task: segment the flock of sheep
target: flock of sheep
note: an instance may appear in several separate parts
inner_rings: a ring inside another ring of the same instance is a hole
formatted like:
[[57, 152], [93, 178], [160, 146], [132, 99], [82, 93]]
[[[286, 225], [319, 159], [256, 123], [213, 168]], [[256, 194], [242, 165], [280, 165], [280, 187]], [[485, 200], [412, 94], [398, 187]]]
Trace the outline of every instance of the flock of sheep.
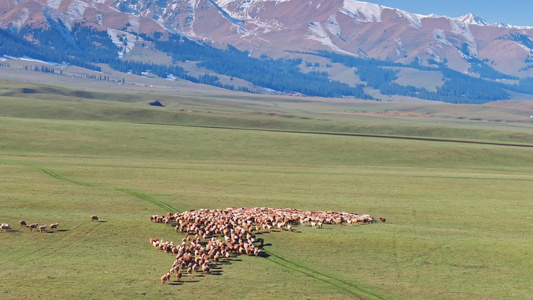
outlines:
[[[206, 209], [194, 210], [173, 214], [169, 212], [165, 215], [152, 215], [149, 219], [153, 222], [173, 225], [176, 231], [185, 235], [180, 244], [160, 240], [155, 237], [150, 240], [151, 245], [157, 249], [176, 255], [176, 259], [168, 272], [161, 277], [161, 283], [166, 284], [174, 275], [179, 283], [184, 271], [190, 276], [200, 271], [205, 274], [209, 274], [212, 267], [219, 263], [221, 259], [229, 260], [232, 255], [240, 255], [259, 256], [264, 242], [263, 238], [256, 238], [256, 233], [271, 232], [275, 229], [282, 231], [292, 231], [293, 225], [307, 224], [315, 228], [320, 228], [325, 224], [362, 224], [375, 222], [371, 215], [329, 211], [325, 212], [315, 212], [293, 209], [253, 208], [229, 208], [224, 210], [210, 210]], [[380, 218], [383, 223], [386, 219]], [[260, 243], [259, 247], [255, 243]]]
[[[25, 220], [21, 220], [18, 224], [22, 227], [28, 227], [32, 232], [34, 228], [35, 229], [40, 231], [38, 232], [45, 232], [47, 227], [47, 225], [42, 225], [40, 226], [36, 223], [32, 223], [34, 224], [27, 225], [27, 223]], [[12, 230], [11, 226], [10, 225], [6, 223], [2, 223], [1, 226], [1, 231], [8, 231]], [[58, 224], [59, 223], [54, 223], [49, 226], [50, 231], [52, 231], [57, 230]]]
[[[149, 219], [153, 222], [173, 225], [176, 231], [185, 235], [180, 244], [161, 240], [155, 237], [150, 240], [151, 245], [157, 249], [176, 255], [176, 259], [168, 272], [161, 277], [161, 283], [166, 284], [174, 274], [179, 283], [182, 279], [184, 270], [189, 277], [200, 271], [204, 274], [210, 274], [212, 268], [223, 260], [229, 260], [232, 256], [239, 255], [260, 256], [265, 239], [256, 238], [256, 234], [275, 230], [284, 231], [292, 231], [294, 225], [307, 224], [314, 228], [322, 228], [323, 224], [357, 224], [373, 223], [374, 219], [371, 215], [340, 212], [315, 212], [293, 209], [253, 208], [228, 208], [224, 210], [212, 210], [206, 209], [192, 210], [181, 213], [167, 213], [167, 215], [152, 215]], [[31, 230], [35, 229], [45, 233], [47, 225], [39, 225], [35, 223], [29, 225], [22, 219], [19, 223], [21, 227], [27, 227]], [[8, 223], [1, 223], [0, 231], [8, 231], [13, 230]], [[49, 226], [50, 231], [57, 230], [58, 223], [54, 223]], [[92, 215], [90, 221], [99, 221], [98, 216]], [[387, 221], [383, 218], [379, 218], [383, 222]]]
[[[18, 224], [22, 227], [26, 227], [30, 229], [30, 231], [34, 231], [32, 230], [35, 229], [42, 233], [42, 232], [46, 232], [47, 225], [40, 225], [40, 227], [37, 223], [33, 223], [29, 225], [27, 223], [25, 220], [21, 220]], [[2, 223], [0, 226], [0, 231], [11, 231], [12, 227], [7, 223]], [[49, 226], [49, 231], [53, 231], [57, 230], [59, 224], [58, 223], [54, 223]], [[91, 217], [91, 221], [97, 221], [99, 220], [98, 216], [94, 215], [92, 216]]]

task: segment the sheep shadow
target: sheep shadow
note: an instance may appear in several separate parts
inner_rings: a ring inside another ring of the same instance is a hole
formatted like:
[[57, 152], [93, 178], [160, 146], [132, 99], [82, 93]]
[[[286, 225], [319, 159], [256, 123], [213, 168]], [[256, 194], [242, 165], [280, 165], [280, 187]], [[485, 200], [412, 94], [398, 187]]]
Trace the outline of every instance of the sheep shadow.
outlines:
[[263, 251], [261, 251], [258, 256], [263, 258], [267, 258], [271, 256], [271, 255]]
[[46, 233], [51, 234], [59, 232], [66, 232], [71, 230], [67, 229], [62, 229], [60, 230], [56, 230], [50, 231], [52, 230], [45, 231]]
[[168, 283], [168, 285], [177, 286], [179, 286], [190, 283], [196, 283], [200, 281], [198, 280], [182, 280], [178, 281], [173, 281]]

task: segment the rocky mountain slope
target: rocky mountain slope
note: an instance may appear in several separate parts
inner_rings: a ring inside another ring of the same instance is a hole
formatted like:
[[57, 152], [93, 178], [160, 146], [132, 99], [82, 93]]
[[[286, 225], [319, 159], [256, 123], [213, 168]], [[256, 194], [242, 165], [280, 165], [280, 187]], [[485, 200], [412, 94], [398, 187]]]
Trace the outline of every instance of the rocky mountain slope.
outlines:
[[[516, 80], [511, 84], [518, 84], [517, 80], [533, 76], [533, 27], [520, 27], [503, 24], [489, 24], [481, 18], [470, 14], [457, 18], [433, 15], [421, 15], [362, 1], [348, 0], [66, 0], [5, 0], [0, 3], [0, 28], [35, 44], [55, 49], [69, 48], [58, 45], [60, 39], [42, 38], [50, 31], [76, 51], [82, 52], [85, 48], [80, 46], [82, 35], [98, 32], [101, 40], [91, 40], [90, 48], [105, 47], [107, 52], [114, 51], [118, 59], [132, 59], [127, 56], [136, 49], [153, 49], [172, 57], [177, 62], [176, 56], [162, 49], [161, 42], [177, 37], [198, 41], [218, 49], [233, 48], [257, 59], [261, 57], [310, 60], [311, 66], [317, 65], [317, 59], [309, 59], [311, 53], [321, 52], [320, 58], [332, 59], [326, 53], [339, 54], [360, 59], [373, 59], [384, 63], [381, 67], [415, 66], [421, 71], [444, 68], [486, 80]], [[321, 72], [327, 72], [330, 79], [341, 72], [346, 73], [346, 68], [322, 68]], [[343, 80], [347, 84], [366, 83], [356, 80]], [[321, 60], [317, 66], [324, 66]]]

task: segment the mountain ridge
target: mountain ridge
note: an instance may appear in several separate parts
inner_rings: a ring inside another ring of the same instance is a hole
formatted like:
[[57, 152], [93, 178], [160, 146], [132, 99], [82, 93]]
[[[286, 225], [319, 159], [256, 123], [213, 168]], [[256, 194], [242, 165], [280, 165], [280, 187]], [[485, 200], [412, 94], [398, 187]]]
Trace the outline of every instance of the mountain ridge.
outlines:
[[[6, 0], [0, 7], [0, 28], [42, 47], [52, 44], [51, 49], [66, 49], [70, 56], [82, 55], [80, 48], [81, 35], [99, 32], [100, 38], [87, 47], [94, 49], [105, 45], [107, 51], [113, 50], [108, 40], [116, 47], [116, 60], [134, 60], [130, 54], [134, 49], [152, 48], [174, 35], [224, 50], [231, 46], [255, 58], [268, 57], [275, 59], [308, 59], [310, 55], [304, 53], [326, 51], [361, 58], [365, 58], [405, 65], [416, 65], [434, 69], [445, 67], [473, 77], [492, 80], [509, 79], [515, 80], [533, 77], [533, 27], [522, 27], [496, 23], [489, 24], [481, 18], [471, 14], [456, 18], [434, 15], [422, 15], [363, 1], [347, 0], [316, 1], [290, 0], [167, 0], [144, 1], [135, 0]], [[58, 34], [66, 45], [56, 45]], [[49, 31], [54, 31], [47, 39], [41, 37]], [[322, 72], [332, 73], [332, 69], [321, 68]], [[114, 60], [108, 52], [106, 63]], [[158, 55], [173, 56], [169, 51]], [[313, 58], [309, 63], [317, 64]]]

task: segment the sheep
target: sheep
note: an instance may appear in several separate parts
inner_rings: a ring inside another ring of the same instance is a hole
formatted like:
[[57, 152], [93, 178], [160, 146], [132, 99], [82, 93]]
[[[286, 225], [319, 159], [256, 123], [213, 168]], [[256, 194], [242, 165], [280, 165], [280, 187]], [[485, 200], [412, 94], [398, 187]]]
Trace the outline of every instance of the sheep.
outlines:
[[204, 274], [209, 274], [210, 272], [210, 268], [208, 263], [206, 263], [208, 262], [204, 263], [201, 267]]
[[322, 228], [323, 224], [323, 221], [321, 220], [319, 220], [316, 225], [316, 227], [321, 228]]
[[7, 231], [11, 230], [11, 229], [10, 225], [6, 223], [2, 223], [0, 229], [2, 231]]
[[38, 228], [38, 224], [36, 223], [32, 223], [34, 224], [30, 224], [30, 231], [34, 230], [32, 229], [37, 229]]
[[382, 222], [386, 222], [386, 219], [381, 217], [378, 219]]
[[47, 225], [41, 225], [43, 226], [39, 226], [39, 230], [40, 232], [44, 232], [46, 229]]
[[98, 221], [99, 220], [98, 216], [94, 215], [92, 216], [91, 217], [91, 221]]
[[52, 231], [53, 230], [57, 230], [58, 224], [59, 223], [54, 223], [50, 225], [50, 230]]
[[[309, 224], [314, 228], [322, 228], [323, 224], [333, 224], [342, 225], [343, 221], [351, 225], [356, 224], [371, 223], [375, 220], [369, 215], [360, 215], [353, 213], [326, 211], [315, 212], [292, 209], [248, 208], [229, 208], [225, 210], [210, 210], [206, 209], [194, 210], [173, 214], [169, 213], [165, 216], [153, 215], [150, 220], [160, 223], [164, 223], [164, 219], [175, 224], [174, 231], [186, 233], [180, 246], [176, 246], [171, 242], [161, 241], [154, 237], [149, 242], [156, 248], [176, 255], [176, 259], [170, 272], [161, 278], [162, 284], [166, 283], [171, 275], [176, 273], [176, 277], [180, 282], [185, 272], [190, 276], [195, 272], [201, 271], [205, 274], [210, 274], [212, 266], [216, 265], [222, 259], [229, 259], [231, 254], [255, 256], [260, 256], [262, 252], [261, 248], [264, 244], [264, 239], [255, 237], [254, 231], [259, 232], [262, 228], [271, 232], [273, 228], [292, 231], [293, 225], [304, 224]], [[200, 238], [207, 240], [206, 244], [200, 242]], [[259, 248], [255, 243], [261, 243]]]
[[21, 220], [19, 223], [21, 227], [26, 227], [27, 225], [26, 221], [25, 220]]
[[163, 285], [167, 283], [167, 282], [170, 278], [170, 273], [167, 273], [161, 277], [161, 282]]

